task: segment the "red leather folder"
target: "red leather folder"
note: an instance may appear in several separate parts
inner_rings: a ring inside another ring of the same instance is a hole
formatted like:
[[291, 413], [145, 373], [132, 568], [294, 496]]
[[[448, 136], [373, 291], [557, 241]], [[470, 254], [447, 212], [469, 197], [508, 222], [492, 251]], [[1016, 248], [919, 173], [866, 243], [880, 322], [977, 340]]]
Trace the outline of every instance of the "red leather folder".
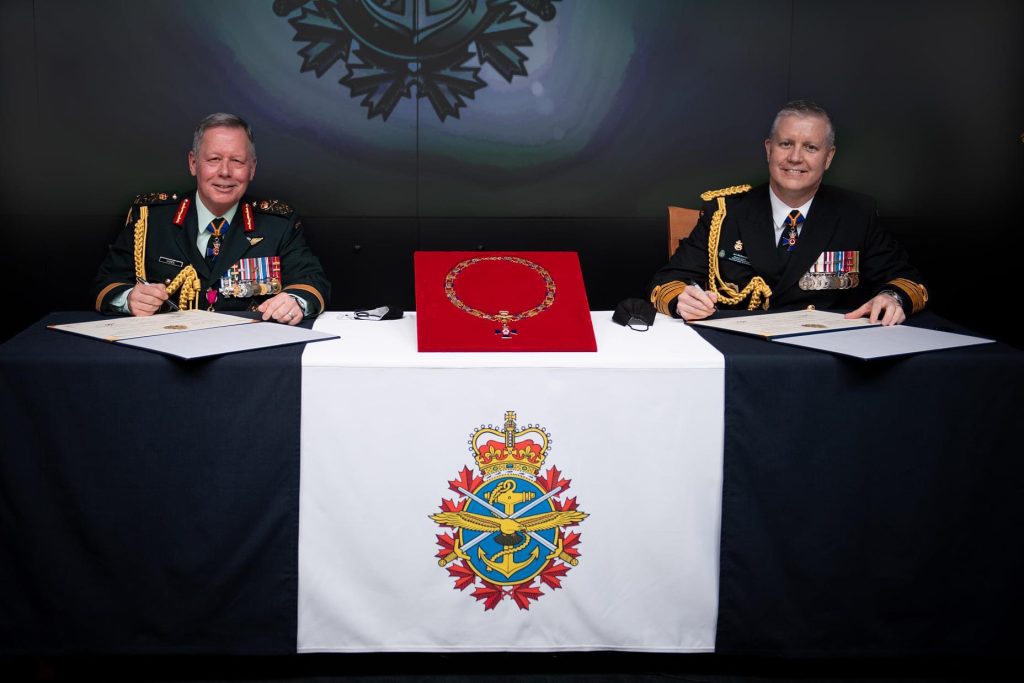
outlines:
[[422, 352], [568, 351], [596, 352], [596, 343], [578, 258], [575, 252], [473, 252], [416, 252], [414, 256], [418, 349]]

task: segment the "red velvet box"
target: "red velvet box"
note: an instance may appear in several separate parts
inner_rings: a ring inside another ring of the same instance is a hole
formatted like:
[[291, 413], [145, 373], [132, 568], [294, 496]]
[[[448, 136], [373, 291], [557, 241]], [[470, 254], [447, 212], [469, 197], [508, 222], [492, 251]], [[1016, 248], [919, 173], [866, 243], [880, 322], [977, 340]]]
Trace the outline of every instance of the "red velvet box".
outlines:
[[576, 252], [415, 252], [415, 282], [418, 346], [419, 352], [569, 351], [596, 352], [596, 343], [578, 258]]

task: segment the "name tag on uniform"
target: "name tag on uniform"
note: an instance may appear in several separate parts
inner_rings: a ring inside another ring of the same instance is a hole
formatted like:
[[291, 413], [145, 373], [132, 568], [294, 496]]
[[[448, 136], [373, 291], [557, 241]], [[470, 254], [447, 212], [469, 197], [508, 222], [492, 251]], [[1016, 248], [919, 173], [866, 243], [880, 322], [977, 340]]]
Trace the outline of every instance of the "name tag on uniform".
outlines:
[[[743, 243], [741, 240], [737, 240], [733, 247], [733, 252], [727, 256], [727, 260], [742, 265], [747, 266], [751, 265], [750, 259], [746, 254], [742, 253], [743, 249]], [[726, 258], [726, 250], [722, 248], [719, 252], [719, 258]]]
[[799, 287], [803, 290], [853, 289], [859, 285], [859, 251], [848, 250], [846, 251], [830, 251], [822, 252], [811, 269], [800, 278]]
[[242, 258], [228, 270], [221, 278], [219, 291], [225, 298], [246, 298], [258, 296], [274, 295], [282, 291], [280, 261], [279, 256]]
[[174, 266], [178, 268], [182, 268], [184, 264], [182, 261], [163, 256], [158, 257], [158, 262], [169, 265]]

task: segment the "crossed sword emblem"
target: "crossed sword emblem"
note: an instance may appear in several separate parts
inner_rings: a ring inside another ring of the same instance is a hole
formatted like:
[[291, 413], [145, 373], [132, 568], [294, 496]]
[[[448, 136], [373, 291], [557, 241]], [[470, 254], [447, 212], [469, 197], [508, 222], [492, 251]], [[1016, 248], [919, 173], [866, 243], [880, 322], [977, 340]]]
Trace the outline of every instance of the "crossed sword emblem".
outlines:
[[577, 566], [578, 560], [563, 551], [561, 538], [556, 546], [536, 532], [580, 521], [586, 518], [588, 514], [578, 511], [565, 511], [545, 513], [522, 519], [523, 515], [560, 492], [562, 487], [556, 488], [511, 514], [506, 513], [462, 487], [458, 487], [458, 491], [491, 512], [497, 519], [463, 511], [437, 513], [429, 517], [439, 524], [456, 528], [485, 531], [460, 547], [455, 541], [454, 550], [439, 560], [438, 565], [443, 567], [457, 558], [468, 560], [472, 559], [465, 552], [496, 532], [511, 533], [522, 531], [550, 551], [547, 559], [557, 558], [572, 566]]

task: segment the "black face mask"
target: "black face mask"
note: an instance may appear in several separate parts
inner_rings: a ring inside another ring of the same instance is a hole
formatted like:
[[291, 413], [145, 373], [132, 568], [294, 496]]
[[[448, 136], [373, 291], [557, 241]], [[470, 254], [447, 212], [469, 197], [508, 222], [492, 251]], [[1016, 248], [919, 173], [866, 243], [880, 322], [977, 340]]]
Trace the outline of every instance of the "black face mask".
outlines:
[[627, 326], [636, 331], [645, 331], [655, 322], [656, 310], [650, 302], [637, 298], [629, 298], [622, 301], [617, 305], [612, 317], [613, 321], [621, 325]]

